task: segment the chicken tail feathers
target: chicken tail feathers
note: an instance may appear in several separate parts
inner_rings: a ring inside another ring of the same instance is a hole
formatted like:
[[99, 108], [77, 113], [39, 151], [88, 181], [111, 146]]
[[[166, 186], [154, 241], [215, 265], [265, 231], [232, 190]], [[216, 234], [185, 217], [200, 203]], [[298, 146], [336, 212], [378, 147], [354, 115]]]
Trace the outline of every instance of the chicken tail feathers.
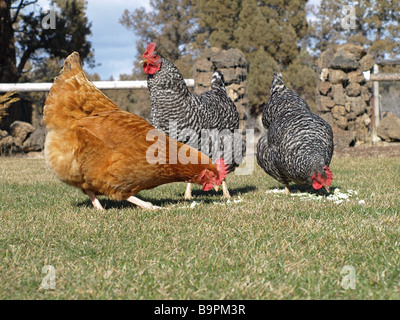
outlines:
[[65, 59], [61, 73], [55, 79], [45, 103], [44, 110], [44, 120], [48, 128], [52, 129], [59, 128], [64, 128], [73, 121], [81, 119], [87, 116], [91, 116], [97, 113], [113, 110], [118, 110], [119, 108], [97, 88], [87, 78], [82, 68], [82, 63], [78, 52], [74, 52]]
[[271, 94], [275, 92], [279, 92], [284, 90], [285, 89], [285, 85], [282, 79], [282, 75], [281, 73], [277, 73], [274, 69], [274, 74], [271, 88], [270, 92]]
[[213, 73], [211, 81], [211, 87], [214, 89], [218, 88], [223, 90], [226, 91], [225, 87], [225, 83], [224, 76], [221, 70], [218, 69], [214, 63], [212, 69]]
[[79, 53], [75, 51], [66, 58], [63, 64], [63, 67], [59, 75], [55, 80], [55, 84], [57, 82], [64, 81], [82, 72], [83, 72], [82, 67], [82, 62], [80, 58]]

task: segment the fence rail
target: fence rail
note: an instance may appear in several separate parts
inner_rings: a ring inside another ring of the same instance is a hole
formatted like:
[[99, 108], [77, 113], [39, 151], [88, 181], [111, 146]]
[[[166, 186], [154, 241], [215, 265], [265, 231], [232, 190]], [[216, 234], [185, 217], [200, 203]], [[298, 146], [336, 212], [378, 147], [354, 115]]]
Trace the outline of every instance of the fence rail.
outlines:
[[367, 82], [368, 81], [399, 81], [400, 79], [400, 73], [386, 73], [382, 74], [380, 73], [376, 73], [370, 74], [370, 71], [366, 71], [368, 72], [364, 72], [364, 76]]
[[[50, 89], [53, 83], [0, 83], [0, 92], [7, 92], [11, 91], [20, 92], [48, 92]], [[147, 88], [147, 81], [141, 81], [135, 80], [137, 81], [93, 81], [93, 84], [98, 88], [102, 90], [115, 89], [143, 89]], [[189, 87], [194, 87], [194, 79], [185, 79], [186, 85]]]
[[381, 59], [374, 62], [378, 65], [400, 65], [400, 59], [396, 59], [390, 60]]

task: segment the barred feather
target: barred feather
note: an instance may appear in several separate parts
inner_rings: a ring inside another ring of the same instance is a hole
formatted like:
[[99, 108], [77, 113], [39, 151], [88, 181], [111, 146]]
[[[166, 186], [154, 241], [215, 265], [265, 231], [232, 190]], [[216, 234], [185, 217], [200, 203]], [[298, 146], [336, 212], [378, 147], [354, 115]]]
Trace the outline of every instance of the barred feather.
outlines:
[[[220, 70], [216, 69], [213, 74], [211, 81], [211, 90], [198, 95], [189, 91], [179, 70], [168, 60], [158, 53], [155, 53], [160, 57], [161, 65], [161, 69], [154, 74], [148, 76], [148, 86], [150, 93], [151, 104], [150, 121], [156, 128], [174, 137], [174, 132], [170, 132], [170, 122], [175, 123], [177, 126], [172, 129], [176, 130], [177, 138], [180, 142], [186, 143], [196, 148], [200, 148], [202, 143], [201, 138], [202, 129], [216, 129], [220, 134], [222, 130], [228, 129], [232, 134], [231, 135], [221, 134], [220, 147], [214, 145], [219, 152], [213, 154], [205, 152], [214, 161], [221, 156], [225, 160], [229, 163], [229, 172], [241, 163], [245, 149], [245, 143], [238, 133], [234, 134], [234, 130], [239, 129], [239, 117], [236, 107], [233, 102], [228, 96], [225, 89], [223, 74]], [[179, 135], [188, 129], [194, 130], [197, 136], [194, 140], [184, 136]], [[227, 154], [227, 150], [223, 146], [223, 139], [230, 139], [231, 150], [236, 152], [236, 154]], [[230, 159], [237, 160], [232, 163], [228, 161]]]
[[269, 131], [260, 138], [257, 147], [257, 159], [259, 164], [265, 171], [268, 174], [280, 182], [286, 185], [291, 181], [300, 184], [308, 184], [312, 182], [311, 178], [314, 172], [318, 172], [324, 175], [324, 166], [329, 166], [333, 153], [333, 134], [332, 129], [329, 124], [317, 115], [312, 113], [307, 103], [294, 92], [286, 88], [282, 80], [281, 75], [275, 73], [271, 89], [271, 95], [263, 111], [263, 124]]

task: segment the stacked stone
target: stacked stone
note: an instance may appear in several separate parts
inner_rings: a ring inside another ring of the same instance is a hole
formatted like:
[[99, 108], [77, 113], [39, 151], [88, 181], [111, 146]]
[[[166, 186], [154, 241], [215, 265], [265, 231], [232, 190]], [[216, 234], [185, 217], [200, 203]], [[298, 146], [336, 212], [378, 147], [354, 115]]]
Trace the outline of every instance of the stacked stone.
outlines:
[[385, 112], [377, 128], [377, 136], [386, 142], [400, 142], [400, 118], [398, 117], [394, 114], [390, 112]]
[[318, 72], [318, 82], [316, 102], [317, 111], [333, 126], [334, 132], [337, 139], [336, 143], [343, 147], [351, 145], [370, 142], [371, 138], [370, 130], [370, 126], [372, 111], [371, 103], [372, 91], [372, 82], [366, 82], [362, 72], [373, 69], [374, 62], [373, 58], [369, 55], [363, 47], [348, 43], [341, 46], [333, 47], [322, 53], [317, 62]]
[[236, 106], [239, 113], [240, 127], [242, 130], [246, 128], [246, 123], [248, 106], [247, 85], [247, 79], [248, 65], [244, 55], [240, 50], [236, 49], [223, 50], [213, 47], [205, 50], [195, 64], [194, 81], [195, 79], [195, 93], [200, 94], [210, 89], [211, 85], [212, 72], [213, 64], [224, 73], [227, 94], [232, 99]]
[[39, 152], [43, 150], [45, 140], [46, 130], [43, 125], [35, 129], [31, 124], [26, 122], [20, 121], [16, 121], [11, 124], [9, 133], [5, 130], [0, 130], [0, 155], [9, 155], [19, 153], [26, 153]]

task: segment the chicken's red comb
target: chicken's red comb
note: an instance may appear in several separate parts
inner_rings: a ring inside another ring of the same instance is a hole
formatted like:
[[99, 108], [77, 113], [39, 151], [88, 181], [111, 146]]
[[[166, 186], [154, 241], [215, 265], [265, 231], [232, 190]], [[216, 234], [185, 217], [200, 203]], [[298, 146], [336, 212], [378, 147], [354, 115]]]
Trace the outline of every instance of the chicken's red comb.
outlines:
[[219, 177], [217, 181], [219, 186], [225, 178], [228, 173], [228, 164], [225, 164], [225, 163], [222, 157], [218, 159], [217, 159], [215, 163], [216, 163], [218, 172], [219, 172]]
[[150, 43], [149, 43], [147, 47], [145, 52], [143, 54], [143, 58], [144, 58], [151, 54], [155, 51], [157, 45], [155, 44], [157, 43], [152, 42]]

